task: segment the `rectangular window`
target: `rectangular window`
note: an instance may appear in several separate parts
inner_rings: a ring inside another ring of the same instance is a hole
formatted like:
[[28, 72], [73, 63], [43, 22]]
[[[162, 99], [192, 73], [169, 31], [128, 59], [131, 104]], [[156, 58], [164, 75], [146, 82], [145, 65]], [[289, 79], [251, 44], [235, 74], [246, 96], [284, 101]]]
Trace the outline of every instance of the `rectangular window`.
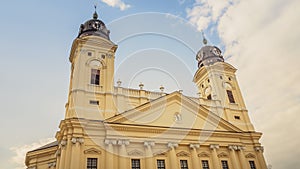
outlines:
[[99, 85], [100, 83], [100, 70], [96, 69], [92, 69], [91, 72], [91, 84]]
[[88, 56], [92, 56], [92, 52], [88, 52]]
[[240, 120], [240, 116], [234, 116], [235, 119]]
[[188, 169], [188, 165], [187, 160], [180, 160], [180, 163], [181, 169]]
[[250, 167], [252, 169], [256, 169], [255, 162], [253, 161], [249, 161]]
[[208, 160], [202, 160], [202, 169], [209, 169], [209, 165]]
[[165, 169], [165, 160], [157, 160], [157, 169]]
[[207, 97], [208, 100], [212, 100], [211, 94], [210, 93]]
[[232, 91], [230, 90], [226, 90], [228, 97], [230, 103], [235, 103], [235, 102]]
[[132, 159], [131, 161], [132, 169], [140, 169], [140, 160], [138, 159]]
[[97, 160], [99, 159], [95, 158], [87, 158], [87, 169], [97, 169]]
[[223, 160], [221, 161], [222, 165], [222, 169], [228, 169], [229, 167], [228, 166], [228, 162], [225, 160]]
[[90, 100], [89, 103], [95, 105], [99, 105], [99, 101], [95, 100]]

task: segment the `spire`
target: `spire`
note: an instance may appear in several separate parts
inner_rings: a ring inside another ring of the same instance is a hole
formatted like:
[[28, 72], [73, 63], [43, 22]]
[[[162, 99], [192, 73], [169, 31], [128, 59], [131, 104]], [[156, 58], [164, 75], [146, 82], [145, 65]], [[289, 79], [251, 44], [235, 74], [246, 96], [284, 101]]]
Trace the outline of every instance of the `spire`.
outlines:
[[97, 9], [97, 5], [96, 4], [94, 5], [95, 11], [93, 15], [93, 19], [98, 19]]
[[203, 44], [206, 45], [207, 45], [207, 38], [206, 40], [203, 30], [202, 32], [203, 40]]

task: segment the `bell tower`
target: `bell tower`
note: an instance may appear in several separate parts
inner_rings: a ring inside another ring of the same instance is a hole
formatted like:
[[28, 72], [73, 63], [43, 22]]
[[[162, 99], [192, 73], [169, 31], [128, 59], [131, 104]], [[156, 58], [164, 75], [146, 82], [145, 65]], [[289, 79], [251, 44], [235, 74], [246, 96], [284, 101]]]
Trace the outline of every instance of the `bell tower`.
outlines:
[[71, 63], [71, 72], [68, 102], [66, 105], [66, 114], [65, 118], [82, 118], [100, 120], [111, 117], [115, 115], [113, 108], [113, 95], [112, 95], [114, 88], [114, 64], [115, 54], [117, 47], [110, 39], [109, 34], [110, 32], [102, 21], [98, 19], [98, 13], [95, 11], [93, 18], [87, 21], [83, 24], [81, 24], [78, 36], [73, 42], [69, 59]]
[[241, 129], [247, 131], [254, 131], [254, 127], [250, 121], [246, 107], [239, 87], [235, 73], [237, 69], [228, 63], [224, 62], [224, 59], [221, 51], [218, 47], [214, 46], [207, 45], [207, 41], [204, 37], [203, 41], [204, 45], [197, 54], [196, 59], [198, 62], [198, 69], [195, 74], [193, 80], [198, 88], [200, 99], [200, 103], [224, 119], [235, 125]]

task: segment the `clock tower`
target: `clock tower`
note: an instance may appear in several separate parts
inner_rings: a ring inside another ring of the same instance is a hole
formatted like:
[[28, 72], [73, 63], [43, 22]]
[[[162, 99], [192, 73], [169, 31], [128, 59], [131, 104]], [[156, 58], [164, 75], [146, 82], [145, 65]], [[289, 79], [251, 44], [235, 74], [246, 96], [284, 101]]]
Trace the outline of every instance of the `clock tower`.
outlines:
[[222, 118], [239, 127], [240, 129], [248, 131], [254, 131], [254, 127], [250, 121], [248, 114], [238, 83], [235, 73], [237, 69], [228, 63], [224, 62], [224, 59], [222, 55], [222, 51], [218, 47], [214, 46], [207, 45], [207, 41], [204, 37], [203, 41], [204, 45], [196, 55], [196, 59], [198, 62], [198, 69], [194, 76], [193, 80], [198, 88], [198, 93], [200, 97], [200, 104], [206, 105], [206, 107], [216, 114]]
[[110, 32], [102, 21], [98, 19], [98, 15], [95, 10], [94, 17], [83, 24], [81, 24], [78, 36], [73, 42], [69, 59], [71, 63], [71, 72], [69, 93], [68, 98], [68, 102], [66, 105], [66, 118], [81, 118], [98, 120], [102, 120], [111, 117], [115, 115], [113, 98], [114, 70], [114, 62], [117, 45], [110, 40], [109, 34]]

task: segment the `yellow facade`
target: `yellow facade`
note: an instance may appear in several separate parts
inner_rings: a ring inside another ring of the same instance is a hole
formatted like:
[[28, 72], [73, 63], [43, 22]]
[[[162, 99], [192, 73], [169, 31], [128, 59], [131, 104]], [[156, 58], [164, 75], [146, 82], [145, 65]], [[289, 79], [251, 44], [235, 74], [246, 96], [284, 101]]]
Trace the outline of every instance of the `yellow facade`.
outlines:
[[[123, 88], [120, 81], [114, 87], [114, 62], [117, 45], [110, 41], [108, 32], [103, 22], [94, 14], [94, 18], [88, 21], [82, 26], [78, 37], [74, 40], [70, 54], [71, 70], [70, 85], [65, 117], [60, 123], [59, 130], [56, 134], [56, 141], [40, 148], [27, 153], [25, 162], [28, 169], [83, 169], [87, 168], [108, 169], [129, 169], [133, 168], [150, 169], [196, 169], [200, 168], [223, 169], [227, 168], [234, 169], [267, 169], [263, 154], [263, 148], [259, 142], [262, 134], [255, 131], [250, 119], [235, 75], [236, 69], [228, 63], [222, 61], [218, 53], [210, 57], [203, 57], [199, 59], [200, 66], [194, 77], [194, 82], [198, 86], [199, 94], [198, 98], [186, 96], [177, 91], [172, 93], [154, 92], [144, 90], [142, 84], [139, 90], [135, 89]], [[220, 59], [210, 62], [201, 62], [214, 57]], [[206, 48], [216, 48], [207, 46]]]

